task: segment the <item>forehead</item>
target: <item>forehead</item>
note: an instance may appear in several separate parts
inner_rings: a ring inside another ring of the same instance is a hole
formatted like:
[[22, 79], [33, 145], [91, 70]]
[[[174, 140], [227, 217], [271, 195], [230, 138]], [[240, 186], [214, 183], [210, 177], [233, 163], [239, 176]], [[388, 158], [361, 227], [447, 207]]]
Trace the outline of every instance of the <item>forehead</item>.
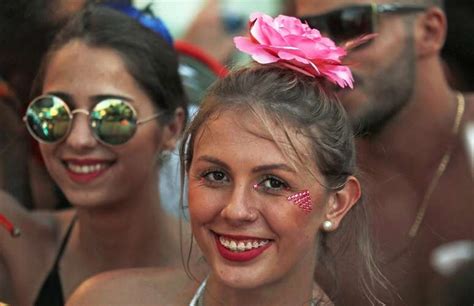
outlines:
[[89, 96], [107, 92], [111, 94], [116, 93], [142, 94], [142, 90], [128, 71], [127, 67], [119, 54], [113, 50], [108, 48], [101, 48], [89, 46], [83, 42], [76, 40], [68, 43], [53, 54], [46, 68], [45, 78], [43, 84], [43, 92], [54, 91], [62, 91], [79, 96]]
[[301, 16], [305, 15], [320, 14], [328, 11], [353, 5], [362, 5], [374, 3], [378, 4], [383, 3], [394, 2], [389, 0], [373, 0], [375, 1], [367, 0], [296, 0], [296, 7], [297, 15]]
[[75, 40], [68, 43], [55, 52], [53, 54], [46, 68], [46, 77], [45, 82], [50, 81], [58, 74], [65, 75], [76, 73], [78, 78], [83, 74], [88, 74], [91, 76], [99, 75], [103, 78], [107, 78], [112, 75], [127, 73], [125, 65], [121, 57], [113, 50], [106, 48], [102, 48], [92, 47], [79, 40]]
[[[194, 155], [218, 155], [232, 163], [240, 163], [249, 162], [253, 164], [278, 163], [285, 163], [291, 166], [296, 155], [289, 142], [282, 128], [274, 122], [264, 122], [252, 112], [247, 110], [226, 110], [208, 119], [206, 123], [201, 127], [196, 136], [194, 146]], [[299, 154], [304, 154], [307, 148], [307, 140], [300, 134], [290, 131], [289, 136]]]

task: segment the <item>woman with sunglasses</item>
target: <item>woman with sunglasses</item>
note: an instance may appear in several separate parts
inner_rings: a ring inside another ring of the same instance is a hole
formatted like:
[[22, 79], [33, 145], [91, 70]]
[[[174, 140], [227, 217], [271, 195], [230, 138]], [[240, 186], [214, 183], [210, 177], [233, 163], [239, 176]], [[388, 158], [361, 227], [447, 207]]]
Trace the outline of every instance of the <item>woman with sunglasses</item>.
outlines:
[[[313, 278], [315, 270], [329, 272], [338, 265], [330, 261], [336, 251], [327, 249], [327, 239], [335, 239], [343, 250], [347, 242], [357, 243], [361, 254], [353, 254], [354, 269], [346, 273], [361, 273], [361, 287], [370, 297], [370, 284], [383, 280], [374, 264], [366, 229], [365, 208], [359, 201], [361, 189], [355, 174], [355, 151], [351, 126], [340, 103], [325, 83], [329, 81], [343, 87], [352, 86], [351, 71], [340, 63], [346, 51], [295, 18], [282, 16], [273, 19], [267, 15], [257, 14], [251, 17], [251, 38], [240, 37], [235, 40], [237, 47], [262, 64], [237, 69], [212, 85], [184, 136], [185, 142], [181, 148], [182, 167], [188, 182], [189, 210], [193, 234], [210, 267], [209, 275], [196, 282], [188, 279], [185, 273], [140, 270], [106, 273], [85, 282], [71, 299], [68, 305], [117, 304], [132, 304], [137, 301], [155, 305], [273, 305], [333, 305]], [[193, 275], [194, 270], [186, 269], [188, 274]]]
[[2, 195], [0, 210], [22, 232], [20, 237], [12, 239], [5, 231], [0, 231], [0, 300], [15, 305], [63, 305], [64, 301], [83, 280], [100, 272], [121, 268], [177, 266], [181, 262], [179, 254], [179, 226], [175, 219], [167, 215], [161, 208], [157, 180], [160, 153], [173, 149], [186, 119], [186, 100], [178, 73], [176, 53], [170, 45], [158, 35], [130, 18], [110, 9], [90, 7], [76, 16], [57, 36], [44, 60], [34, 88], [35, 97], [28, 107], [24, 119], [29, 132], [37, 140], [48, 171], [74, 208], [56, 213], [29, 213], [23, 210], [11, 199]]

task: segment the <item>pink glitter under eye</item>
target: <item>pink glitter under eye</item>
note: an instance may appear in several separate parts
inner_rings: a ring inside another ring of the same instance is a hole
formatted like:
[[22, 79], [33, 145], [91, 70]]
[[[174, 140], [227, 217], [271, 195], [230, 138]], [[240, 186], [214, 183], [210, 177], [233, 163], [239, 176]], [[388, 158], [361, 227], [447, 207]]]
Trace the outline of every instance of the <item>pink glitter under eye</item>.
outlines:
[[287, 199], [288, 201], [293, 202], [293, 204], [297, 206], [302, 209], [305, 213], [308, 213], [312, 211], [312, 204], [310, 194], [308, 190], [304, 190], [304, 191], [299, 192], [289, 196]]

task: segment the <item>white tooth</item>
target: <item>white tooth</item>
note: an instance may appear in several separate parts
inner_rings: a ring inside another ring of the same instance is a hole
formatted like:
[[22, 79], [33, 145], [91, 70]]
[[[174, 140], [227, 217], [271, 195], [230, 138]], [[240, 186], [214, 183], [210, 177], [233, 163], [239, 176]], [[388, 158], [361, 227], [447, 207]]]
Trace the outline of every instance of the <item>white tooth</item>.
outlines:
[[245, 249], [245, 243], [243, 242], [239, 242], [237, 246], [238, 250], [240, 251], [244, 251]]
[[252, 249], [252, 244], [250, 241], [246, 243], [246, 249]]
[[230, 241], [226, 240], [224, 242], [224, 246], [228, 248], [230, 248]]
[[237, 245], [235, 241], [231, 241], [229, 246], [231, 250], [235, 251], [236, 249], [237, 251]]
[[105, 168], [106, 166], [105, 164], [85, 165], [77, 165], [69, 163], [68, 162], [67, 167], [74, 172], [87, 174], [88, 173], [96, 172], [101, 170]]
[[259, 243], [257, 241], [253, 241], [252, 245], [254, 249], [255, 248], [258, 248], [259, 247]]
[[220, 243], [225, 246], [225, 240], [221, 235], [219, 238]]

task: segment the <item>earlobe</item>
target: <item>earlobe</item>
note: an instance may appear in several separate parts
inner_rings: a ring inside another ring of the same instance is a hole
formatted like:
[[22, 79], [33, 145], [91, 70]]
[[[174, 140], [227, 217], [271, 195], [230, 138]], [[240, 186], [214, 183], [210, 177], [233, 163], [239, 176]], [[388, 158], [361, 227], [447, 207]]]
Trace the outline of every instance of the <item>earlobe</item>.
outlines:
[[329, 201], [325, 218], [321, 228], [325, 231], [331, 231], [337, 229], [341, 221], [344, 217], [349, 211], [357, 202], [360, 198], [361, 194], [361, 189], [359, 181], [354, 177], [350, 176], [347, 181], [344, 187], [340, 190], [334, 193]]
[[174, 119], [170, 121], [170, 122], [163, 126], [164, 130], [163, 137], [164, 142], [163, 143], [163, 150], [167, 150], [171, 151], [175, 149], [177, 142], [179, 139], [185, 123], [185, 111], [180, 107], [175, 110]]
[[443, 46], [446, 38], [447, 26], [446, 16], [440, 8], [436, 7], [429, 7], [420, 19], [418, 17], [415, 33], [415, 40], [417, 53], [419, 57], [424, 57], [439, 53]]

